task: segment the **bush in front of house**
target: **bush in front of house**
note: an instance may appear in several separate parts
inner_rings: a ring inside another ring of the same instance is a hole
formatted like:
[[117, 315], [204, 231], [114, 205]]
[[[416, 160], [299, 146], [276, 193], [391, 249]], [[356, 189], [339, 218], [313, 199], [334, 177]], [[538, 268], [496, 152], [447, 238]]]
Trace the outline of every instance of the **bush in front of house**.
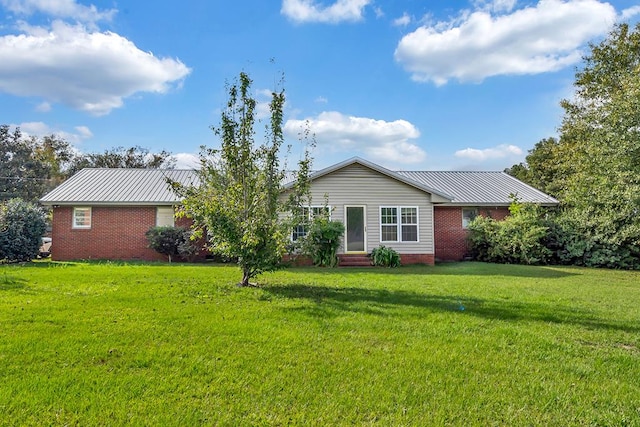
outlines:
[[316, 217], [312, 222], [309, 230], [304, 239], [302, 249], [304, 254], [310, 256], [314, 265], [319, 266], [334, 267], [338, 265], [339, 261], [337, 254], [345, 228], [342, 222], [330, 220], [324, 217]]
[[378, 266], [390, 268], [400, 267], [400, 256], [397, 251], [392, 248], [381, 245], [374, 249], [371, 254], [370, 257], [374, 266]]
[[32, 203], [17, 198], [6, 201], [0, 207], [0, 260], [7, 262], [20, 262], [29, 261], [37, 257], [42, 241], [42, 237], [46, 230], [45, 214], [38, 206]]
[[191, 231], [183, 227], [163, 226], [150, 228], [145, 234], [149, 243], [149, 247], [159, 253], [167, 256], [169, 262], [172, 262], [172, 258], [178, 256], [188, 261], [192, 261], [200, 253], [200, 248], [196, 245], [191, 237]]
[[473, 258], [479, 261], [516, 264], [546, 264], [551, 260], [552, 252], [547, 246], [547, 242], [549, 226], [537, 205], [522, 203], [514, 200], [510, 207], [510, 216], [500, 221], [495, 220], [489, 217], [478, 216], [469, 225], [469, 241]]

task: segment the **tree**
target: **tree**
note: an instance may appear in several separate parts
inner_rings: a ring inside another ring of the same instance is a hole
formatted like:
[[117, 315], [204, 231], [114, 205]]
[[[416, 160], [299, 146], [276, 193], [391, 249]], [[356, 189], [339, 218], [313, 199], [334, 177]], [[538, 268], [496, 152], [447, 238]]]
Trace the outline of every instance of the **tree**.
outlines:
[[562, 161], [564, 147], [558, 139], [552, 137], [540, 140], [528, 153], [524, 163], [520, 163], [506, 169], [505, 172], [530, 185], [542, 191], [555, 197], [562, 197], [565, 184], [564, 180], [567, 175], [566, 164]]
[[640, 266], [640, 23], [632, 31], [627, 24], [618, 24], [611, 32], [607, 38], [597, 45], [591, 45], [590, 54], [584, 58], [584, 67], [576, 73], [576, 91], [574, 99], [561, 101], [565, 112], [561, 128], [562, 162], [570, 168], [566, 183], [564, 219], [573, 224], [577, 233], [591, 243], [587, 260], [588, 265]]
[[[259, 145], [255, 143], [256, 102], [250, 93], [252, 81], [244, 71], [236, 81], [228, 86], [229, 99], [222, 113], [220, 126], [213, 129], [221, 144], [219, 149], [203, 148], [200, 156], [201, 166], [199, 173], [200, 185], [196, 187], [182, 187], [173, 182], [174, 187], [184, 198], [183, 213], [193, 219], [195, 228], [201, 235], [206, 231], [209, 247], [214, 253], [237, 260], [243, 276], [238, 286], [250, 286], [250, 280], [263, 272], [277, 269], [286, 250], [290, 232], [280, 219], [280, 214], [288, 208], [281, 192], [286, 169], [281, 166], [279, 155], [284, 140], [282, 126], [285, 97], [284, 90], [273, 92], [270, 104], [270, 120], [265, 126], [265, 142]], [[301, 171], [308, 171], [310, 159], [307, 154], [299, 163]]]
[[47, 169], [47, 191], [51, 190], [59, 185], [70, 176], [71, 171], [70, 169], [73, 162], [76, 157], [76, 153], [69, 142], [53, 134], [39, 139], [32, 137], [32, 144], [35, 156], [38, 160], [45, 164]]
[[158, 153], [151, 153], [148, 149], [138, 146], [126, 148], [120, 146], [114, 148], [108, 149], [101, 153], [91, 153], [78, 156], [74, 161], [71, 167], [73, 173], [87, 167], [96, 168], [159, 168], [170, 169], [174, 167], [176, 162], [169, 152], [163, 150]]
[[0, 202], [15, 198], [20, 198], [30, 201], [37, 201], [46, 191], [46, 182], [48, 178], [48, 172], [47, 165], [37, 158], [35, 151], [34, 141], [23, 137], [18, 127], [11, 133], [8, 125], [1, 125], [0, 130]]
[[75, 154], [70, 144], [65, 140], [54, 135], [46, 136], [40, 138], [33, 136], [25, 139], [18, 127], [11, 133], [8, 125], [1, 125], [0, 130], [0, 180], [0, 200], [7, 200], [13, 198], [21, 198], [25, 200], [35, 202], [46, 193], [58, 185], [69, 176], [69, 169]]
[[41, 239], [45, 232], [46, 228], [45, 220], [43, 211], [36, 205], [20, 199], [12, 199], [0, 205], [0, 260], [11, 262], [29, 261], [33, 259], [38, 255], [39, 249], [42, 243]]

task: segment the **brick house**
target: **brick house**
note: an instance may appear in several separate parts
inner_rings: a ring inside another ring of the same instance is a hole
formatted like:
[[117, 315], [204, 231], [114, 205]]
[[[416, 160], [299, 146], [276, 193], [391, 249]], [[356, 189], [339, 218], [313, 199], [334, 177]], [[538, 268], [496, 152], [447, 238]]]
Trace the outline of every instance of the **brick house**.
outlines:
[[166, 260], [166, 256], [160, 254], [149, 248], [145, 234], [151, 227], [171, 225], [188, 226], [190, 221], [183, 219], [176, 220], [174, 216], [175, 207], [180, 204], [180, 200], [167, 184], [166, 178], [188, 185], [196, 182], [193, 171], [181, 170], [88, 168], [80, 171], [41, 199], [43, 205], [52, 207], [52, 259], [62, 261], [86, 259], [131, 260]]
[[[310, 216], [327, 205], [332, 219], [344, 222], [346, 231], [339, 253], [343, 259], [365, 255], [380, 245], [394, 248], [400, 253], [403, 264], [419, 263], [432, 264], [437, 260], [462, 260], [467, 252], [466, 225], [477, 215], [487, 215], [502, 220], [508, 213], [511, 194], [517, 194], [521, 201], [548, 206], [557, 205], [557, 200], [502, 172], [484, 172], [392, 171], [361, 158], [352, 158], [311, 174], [311, 206], [305, 207]], [[195, 183], [196, 177], [193, 171], [177, 170], [110, 169], [85, 169], [45, 196], [40, 202], [53, 208], [52, 259], [57, 260], [90, 259], [127, 259], [158, 260], [164, 258], [148, 248], [144, 233], [153, 225], [172, 225], [174, 208], [181, 202], [167, 185], [166, 178], [186, 184]], [[294, 240], [304, 233], [303, 228], [291, 232]], [[284, 184], [284, 196], [293, 183]]]
[[[369, 161], [356, 157], [313, 173], [311, 186], [312, 206], [308, 210], [310, 216], [326, 202], [331, 209], [331, 218], [343, 222], [346, 232], [339, 253], [343, 260], [351, 256], [357, 257], [370, 252], [380, 245], [391, 247], [399, 253], [403, 264], [419, 263], [432, 264], [436, 261], [462, 260], [468, 252], [467, 241], [467, 224], [477, 215], [489, 215], [496, 219], [502, 219], [509, 214], [508, 208], [511, 203], [510, 194], [516, 194], [522, 202], [528, 202], [548, 206], [558, 205], [558, 201], [503, 172], [431, 171], [392, 171]], [[293, 184], [289, 183], [285, 187], [285, 191]]]

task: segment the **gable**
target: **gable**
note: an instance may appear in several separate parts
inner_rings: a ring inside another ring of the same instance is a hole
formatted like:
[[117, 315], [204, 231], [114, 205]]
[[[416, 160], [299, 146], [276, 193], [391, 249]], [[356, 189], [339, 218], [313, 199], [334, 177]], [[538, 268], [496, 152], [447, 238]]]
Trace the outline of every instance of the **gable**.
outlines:
[[[388, 180], [394, 181], [416, 189], [429, 195], [432, 202], [449, 202], [453, 199], [450, 195], [425, 185], [417, 181], [410, 179], [376, 164], [356, 157], [336, 164], [311, 174], [310, 178], [314, 183], [326, 176], [341, 176], [345, 181], [359, 177], [362, 178], [368, 170], [368, 179], [378, 179], [378, 182], [388, 182]], [[291, 188], [294, 182], [289, 182], [284, 185], [285, 190]], [[344, 170], [360, 171], [359, 173], [354, 171], [350, 177], [348, 171], [345, 175]]]

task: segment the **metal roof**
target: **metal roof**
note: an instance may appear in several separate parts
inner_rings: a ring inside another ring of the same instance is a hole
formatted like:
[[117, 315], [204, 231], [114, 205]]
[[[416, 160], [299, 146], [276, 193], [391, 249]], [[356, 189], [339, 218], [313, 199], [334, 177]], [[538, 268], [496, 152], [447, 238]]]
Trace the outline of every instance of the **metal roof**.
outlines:
[[192, 170], [142, 169], [108, 168], [88, 168], [82, 170], [43, 197], [40, 201], [45, 205], [67, 205], [71, 204], [110, 205], [116, 205], [173, 204], [178, 203], [182, 200], [173, 192], [167, 183], [167, 178], [185, 185], [194, 185], [197, 181], [197, 174]]
[[[172, 191], [167, 183], [167, 178], [185, 185], [198, 185], [197, 173], [191, 170], [137, 169], [87, 168], [77, 173], [41, 199], [43, 205], [156, 205], [181, 203], [181, 199]], [[509, 205], [511, 201], [509, 195], [514, 194], [522, 201], [546, 205], [558, 205], [557, 200], [503, 172], [435, 171], [391, 171], [376, 164], [356, 157], [310, 174], [312, 180], [355, 163], [363, 165], [391, 178], [407, 184], [441, 198], [437, 201], [449, 205], [463, 205], [467, 206], [486, 205]], [[285, 190], [291, 186], [290, 182], [284, 185]]]
[[503, 172], [477, 171], [398, 171], [397, 174], [429, 187], [435, 188], [454, 197], [451, 204], [464, 205], [507, 205], [511, 203], [510, 195], [515, 193], [521, 202], [527, 202], [545, 205], [555, 205], [559, 202], [554, 198], [530, 186]]

